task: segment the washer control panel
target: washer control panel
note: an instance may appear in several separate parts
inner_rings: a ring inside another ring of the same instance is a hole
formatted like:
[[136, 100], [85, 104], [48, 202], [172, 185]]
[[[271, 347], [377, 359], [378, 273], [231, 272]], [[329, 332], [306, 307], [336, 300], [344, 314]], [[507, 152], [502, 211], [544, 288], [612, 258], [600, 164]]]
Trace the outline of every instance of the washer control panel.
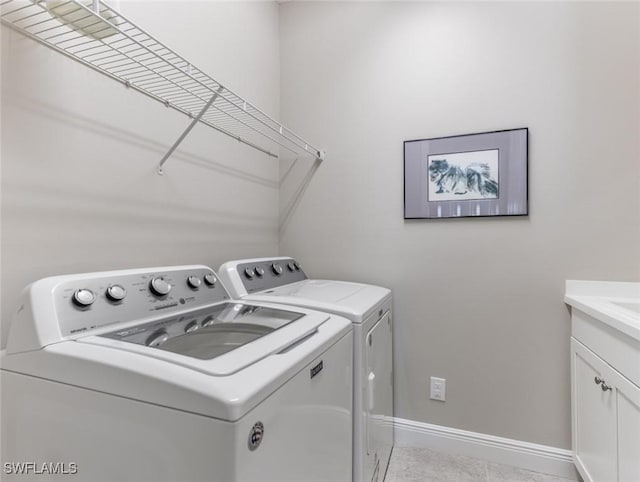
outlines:
[[130, 322], [149, 317], [157, 313], [170, 313], [188, 310], [231, 299], [212, 269], [202, 266], [169, 268], [153, 271], [136, 270], [89, 274], [84, 278], [80, 275], [63, 279], [53, 290], [54, 303], [62, 337], [77, 335], [96, 329], [111, 325]]
[[237, 272], [248, 294], [266, 290], [308, 279], [306, 275], [297, 261], [291, 258], [278, 258], [264, 261], [259, 261], [243, 263], [237, 265]]

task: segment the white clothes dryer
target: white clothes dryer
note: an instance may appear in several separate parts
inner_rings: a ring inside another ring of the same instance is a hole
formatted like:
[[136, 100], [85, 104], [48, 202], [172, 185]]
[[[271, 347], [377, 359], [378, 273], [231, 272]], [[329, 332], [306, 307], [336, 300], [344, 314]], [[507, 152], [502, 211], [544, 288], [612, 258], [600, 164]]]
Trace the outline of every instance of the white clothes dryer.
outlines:
[[352, 477], [352, 327], [348, 319], [307, 309], [257, 302], [233, 301], [211, 269], [205, 266], [176, 267], [130, 270], [52, 277], [35, 282], [25, 290], [1, 358], [2, 394], [2, 462], [5, 475], [21, 475], [23, 480], [46, 474], [42, 480], [73, 472], [80, 481], [217, 481], [221, 482], [270, 481], [346, 481]]
[[353, 481], [358, 482], [383, 481], [394, 442], [393, 425], [392, 313], [392, 292], [387, 288], [350, 282], [308, 279], [298, 262], [288, 257], [231, 260], [220, 267], [218, 274], [232, 296], [246, 300], [275, 303], [309, 308], [343, 316], [351, 320], [354, 330], [354, 409]]

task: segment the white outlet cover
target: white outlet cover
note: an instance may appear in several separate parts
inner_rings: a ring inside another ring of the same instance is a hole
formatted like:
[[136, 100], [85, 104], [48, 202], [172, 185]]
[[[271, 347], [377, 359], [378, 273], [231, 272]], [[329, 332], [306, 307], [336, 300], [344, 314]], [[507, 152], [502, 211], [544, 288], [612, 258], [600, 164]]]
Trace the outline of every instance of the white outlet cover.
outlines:
[[446, 379], [442, 378], [435, 377], [431, 377], [430, 382], [430, 399], [444, 402], [446, 399]]

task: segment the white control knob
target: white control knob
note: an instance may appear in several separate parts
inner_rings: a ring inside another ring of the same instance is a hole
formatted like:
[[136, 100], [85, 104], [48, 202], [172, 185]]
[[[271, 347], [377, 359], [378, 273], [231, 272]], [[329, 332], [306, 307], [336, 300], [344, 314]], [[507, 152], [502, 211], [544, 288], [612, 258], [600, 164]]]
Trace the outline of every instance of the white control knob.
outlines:
[[296, 261], [294, 261], [294, 266], [296, 270], [300, 270], [301, 269], [301, 265]]
[[87, 307], [91, 305], [95, 302], [96, 298], [95, 294], [91, 290], [87, 289], [79, 289], [74, 292], [73, 297], [73, 302], [77, 305], [81, 307]]
[[116, 284], [114, 285], [110, 285], [107, 289], [105, 294], [109, 300], [117, 302], [122, 300], [126, 297], [127, 293], [124, 287], [120, 285]]
[[283, 269], [281, 265], [277, 263], [273, 263], [271, 266], [272, 270], [275, 275], [280, 275], [283, 271]]
[[152, 292], [156, 295], [160, 296], [164, 296], [168, 294], [171, 290], [172, 286], [161, 277], [156, 277], [151, 280], [149, 287]]
[[245, 275], [248, 279], [252, 279], [254, 277], [255, 273], [253, 269], [249, 267], [246, 267], [244, 271]]
[[215, 286], [216, 282], [217, 284], [217, 279], [215, 275], [213, 273], [209, 273], [204, 276], [204, 281], [206, 285], [211, 286]]
[[201, 280], [196, 276], [189, 276], [187, 279], [187, 283], [190, 288], [194, 289], [198, 289], [201, 285]]
[[289, 262], [287, 265], [288, 269], [292, 272], [296, 270], [295, 266], [293, 262]]
[[255, 272], [258, 277], [262, 277], [263, 276], [265, 272], [263, 268], [259, 266], [256, 266], [255, 268]]

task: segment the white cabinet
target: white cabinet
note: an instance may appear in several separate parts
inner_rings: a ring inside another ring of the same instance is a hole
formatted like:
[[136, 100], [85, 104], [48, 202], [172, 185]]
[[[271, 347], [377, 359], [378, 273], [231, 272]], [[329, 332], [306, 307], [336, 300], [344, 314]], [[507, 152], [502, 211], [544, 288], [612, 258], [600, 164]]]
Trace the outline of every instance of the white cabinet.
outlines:
[[603, 379], [609, 383], [607, 365], [590, 351], [574, 339], [572, 339], [572, 367], [574, 398], [573, 403], [573, 446], [575, 461], [581, 468], [580, 472], [588, 472], [588, 477], [583, 476], [586, 480], [603, 481], [617, 481], [616, 430], [616, 413], [613, 393], [609, 391], [603, 391], [596, 381]]
[[630, 383], [627, 379], [621, 378], [615, 382], [617, 385], [617, 395], [616, 399], [617, 407], [618, 459], [618, 481], [640, 481], [640, 388]]
[[633, 314], [619, 311], [614, 298], [610, 295], [604, 300], [593, 293], [584, 296], [569, 292], [570, 285], [567, 281], [567, 295], [564, 300], [572, 306], [571, 374], [572, 422], [572, 441], [574, 462], [585, 482], [640, 482], [640, 337], [636, 334], [640, 321], [640, 317]]
[[633, 384], [573, 337], [571, 342], [572, 350], [573, 439], [574, 462], [585, 481], [604, 482], [640, 482], [640, 388]]

